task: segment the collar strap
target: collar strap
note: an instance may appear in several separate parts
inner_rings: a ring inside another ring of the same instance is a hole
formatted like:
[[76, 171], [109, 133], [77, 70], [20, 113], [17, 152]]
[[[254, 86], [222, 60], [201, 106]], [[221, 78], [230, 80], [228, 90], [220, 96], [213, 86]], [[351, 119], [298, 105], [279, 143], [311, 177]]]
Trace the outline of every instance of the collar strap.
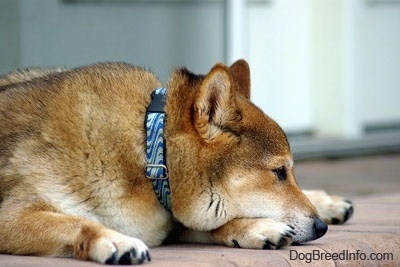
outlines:
[[164, 134], [165, 116], [164, 106], [165, 106], [166, 88], [159, 88], [153, 91], [151, 103], [149, 105], [146, 112], [146, 119], [145, 123], [146, 129], [146, 150], [147, 164], [145, 168], [145, 174], [147, 178], [152, 180], [154, 189], [158, 199], [163, 206], [168, 210], [171, 211], [171, 203], [170, 190], [168, 176], [168, 169], [166, 163], [166, 150]]

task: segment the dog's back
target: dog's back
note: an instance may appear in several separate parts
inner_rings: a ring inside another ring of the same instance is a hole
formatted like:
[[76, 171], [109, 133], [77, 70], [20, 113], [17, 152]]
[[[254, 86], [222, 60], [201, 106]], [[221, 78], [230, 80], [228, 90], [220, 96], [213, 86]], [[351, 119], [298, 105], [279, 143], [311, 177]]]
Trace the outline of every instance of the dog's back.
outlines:
[[67, 69], [63, 68], [47, 68], [31, 67], [33, 68], [28, 68], [22, 69], [6, 74], [7, 75], [0, 76], [0, 89], [5, 86], [9, 85], [10, 86], [20, 83], [30, 81], [34, 79], [47, 76], [51, 74], [61, 73], [62, 72], [67, 71]]

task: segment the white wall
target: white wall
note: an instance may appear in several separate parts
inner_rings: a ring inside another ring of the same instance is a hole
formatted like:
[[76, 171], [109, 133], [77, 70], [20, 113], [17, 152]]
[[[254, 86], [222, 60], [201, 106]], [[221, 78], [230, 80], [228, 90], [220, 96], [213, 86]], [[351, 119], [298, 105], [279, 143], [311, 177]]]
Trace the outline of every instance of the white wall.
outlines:
[[311, 59], [313, 76], [312, 79], [312, 97], [314, 121], [314, 129], [316, 133], [321, 136], [356, 138], [362, 136], [362, 123], [359, 116], [361, 105], [359, 97], [357, 95], [357, 84], [355, 73], [359, 67], [355, 61], [356, 41], [356, 20], [355, 7], [358, 1], [338, 0], [328, 0], [322, 1], [314, 0], [310, 2], [312, 11], [311, 24], [313, 51]]
[[361, 116], [363, 123], [370, 124], [375, 124], [395, 122], [400, 122], [400, 0], [388, 1], [377, 0], [375, 5], [371, 4], [360, 3], [357, 8], [357, 36], [356, 63], [359, 68], [356, 74], [358, 92], [360, 96], [361, 108], [362, 112]]
[[361, 138], [365, 127], [383, 124], [400, 126], [400, 0], [276, 0], [267, 5], [250, 5], [249, 16], [250, 54], [253, 76], [254, 101], [291, 132], [310, 130], [320, 137]]
[[287, 130], [292, 131], [305, 131], [313, 127], [310, 90], [311, 74], [311, 65], [310, 60], [312, 51], [310, 49], [311, 34], [310, 29], [310, 8], [307, 0], [281, 0], [274, 1], [270, 4], [258, 4], [250, 5], [249, 13], [250, 59], [252, 74], [253, 101]]

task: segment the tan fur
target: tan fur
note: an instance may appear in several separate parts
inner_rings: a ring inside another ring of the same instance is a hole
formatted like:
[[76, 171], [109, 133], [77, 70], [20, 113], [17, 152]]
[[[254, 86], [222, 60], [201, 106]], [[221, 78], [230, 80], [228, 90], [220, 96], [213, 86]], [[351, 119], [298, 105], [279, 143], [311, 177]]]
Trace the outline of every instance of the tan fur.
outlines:
[[58, 73], [62, 72], [67, 70], [68, 69], [60, 68], [36, 68], [38, 67], [34, 68], [22, 69], [8, 74], [0, 77], [0, 87], [8, 85], [12, 85], [23, 82], [46, 76], [51, 74]]
[[[147, 246], [160, 246], [175, 226], [180, 225], [180, 239], [195, 242], [210, 242], [245, 248], [277, 248], [295, 242], [305, 242], [320, 237], [326, 229], [319, 217], [316, 209], [297, 186], [293, 172], [293, 162], [286, 136], [278, 125], [250, 102], [250, 77], [248, 64], [241, 59], [230, 67], [220, 64], [215, 65], [206, 76], [195, 75], [184, 69], [174, 71], [168, 83], [168, 92], [165, 110], [167, 117], [165, 133], [172, 202], [172, 215], [158, 202], [150, 181], [144, 176], [145, 156], [145, 138], [144, 121], [146, 108], [150, 101], [151, 92], [161, 84], [153, 74], [143, 69], [121, 63], [105, 63], [69, 70], [24, 70], [0, 78], [0, 239], [8, 241], [0, 243], [0, 253], [58, 256], [74, 256], [80, 259], [113, 264], [123, 263], [136, 264], [150, 259]], [[352, 206], [338, 212], [344, 215]], [[283, 169], [285, 179], [278, 178]], [[173, 216], [180, 222], [174, 223]]]

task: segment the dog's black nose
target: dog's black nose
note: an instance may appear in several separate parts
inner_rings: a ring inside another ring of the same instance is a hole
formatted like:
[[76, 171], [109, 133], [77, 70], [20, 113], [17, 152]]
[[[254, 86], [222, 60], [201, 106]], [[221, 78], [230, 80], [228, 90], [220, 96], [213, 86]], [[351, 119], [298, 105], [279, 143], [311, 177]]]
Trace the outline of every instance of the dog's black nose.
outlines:
[[328, 229], [328, 225], [319, 218], [316, 218], [314, 221], [314, 230], [316, 235], [316, 239], [320, 238], [321, 237], [326, 233]]

